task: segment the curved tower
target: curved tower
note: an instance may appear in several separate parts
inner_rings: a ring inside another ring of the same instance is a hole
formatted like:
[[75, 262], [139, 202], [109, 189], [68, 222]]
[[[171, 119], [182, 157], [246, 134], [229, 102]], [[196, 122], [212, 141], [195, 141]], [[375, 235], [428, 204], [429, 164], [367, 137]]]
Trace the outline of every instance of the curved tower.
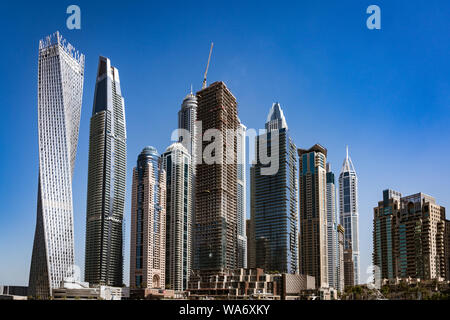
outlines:
[[59, 287], [64, 278], [73, 275], [74, 261], [72, 183], [72, 179], [77, 148], [83, 88], [84, 68], [84, 55], [79, 53], [57, 32], [39, 42], [38, 89], [38, 130], [39, 152], [39, 176], [38, 185], [37, 218], [29, 281], [29, 295], [38, 298], [47, 298], [52, 295], [52, 290]]

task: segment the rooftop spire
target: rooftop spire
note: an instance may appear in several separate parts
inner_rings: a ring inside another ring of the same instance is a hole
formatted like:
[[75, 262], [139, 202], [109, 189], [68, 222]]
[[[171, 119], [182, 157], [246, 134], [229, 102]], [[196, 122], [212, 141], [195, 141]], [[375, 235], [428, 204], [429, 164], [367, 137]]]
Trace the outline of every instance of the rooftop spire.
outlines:
[[266, 123], [266, 130], [270, 131], [271, 130], [277, 130], [284, 129], [282, 128], [288, 129], [287, 123], [282, 109], [281, 108], [280, 104], [277, 102], [272, 105], [272, 107], [269, 112]]
[[342, 172], [356, 172], [353, 165], [352, 161], [349, 155], [349, 149], [347, 144], [346, 149], [346, 157], [343, 164], [341, 171]]

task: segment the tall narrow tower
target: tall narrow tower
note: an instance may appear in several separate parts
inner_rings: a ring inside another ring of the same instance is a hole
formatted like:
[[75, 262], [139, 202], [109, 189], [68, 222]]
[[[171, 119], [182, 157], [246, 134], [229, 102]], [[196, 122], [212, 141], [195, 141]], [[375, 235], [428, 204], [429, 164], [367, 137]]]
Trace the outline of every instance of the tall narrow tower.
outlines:
[[191, 204], [190, 211], [190, 248], [190, 271], [194, 266], [194, 258], [195, 238], [194, 234], [195, 230], [195, 205], [196, 169], [197, 159], [202, 159], [201, 148], [201, 144], [197, 143], [201, 140], [199, 129], [197, 126], [197, 114], [198, 102], [197, 97], [193, 94], [191, 86], [191, 92], [184, 99], [180, 110], [178, 114], [179, 142], [181, 143], [190, 155], [190, 159], [191, 163], [189, 167], [191, 172], [190, 174], [191, 178], [191, 187], [190, 200]]
[[[206, 272], [218, 272], [229, 269], [234, 269], [238, 266], [237, 245], [238, 241], [237, 234], [237, 165], [236, 160], [237, 146], [236, 131], [239, 125], [237, 113], [237, 103], [235, 98], [223, 82], [216, 82], [197, 93], [198, 101], [197, 119], [202, 125], [202, 137], [206, 133], [201, 150], [208, 155], [202, 162], [197, 164], [195, 211], [195, 269]], [[206, 141], [209, 134], [212, 141]]]
[[[254, 251], [249, 254], [252, 259], [250, 267], [262, 268], [269, 272], [298, 273], [298, 207], [297, 164], [296, 147], [289, 133], [285, 117], [279, 103], [274, 103], [271, 108], [265, 125], [266, 133], [256, 137], [255, 163], [251, 168], [251, 236], [249, 248]], [[263, 172], [269, 167], [269, 161], [264, 161], [267, 156], [271, 157], [270, 165], [274, 166], [278, 162], [278, 169], [268, 173]]]
[[162, 156], [162, 162], [163, 168], [166, 172], [166, 288], [178, 291], [183, 291], [187, 289], [191, 268], [191, 201], [192, 183], [191, 156], [181, 143], [175, 143], [168, 147], [166, 151]]
[[29, 281], [29, 291], [31, 296], [35, 297], [46, 298], [52, 295], [52, 290], [59, 287], [64, 278], [73, 275], [74, 259], [72, 180], [77, 148], [83, 88], [84, 68], [84, 55], [79, 53], [57, 32], [39, 42], [38, 89], [38, 130], [39, 152], [39, 171], [36, 228], [33, 249]]
[[358, 221], [359, 217], [358, 208], [358, 178], [348, 151], [348, 146], [346, 152], [346, 157], [343, 164], [339, 178], [339, 198], [340, 218], [340, 222], [343, 226], [345, 230], [345, 250], [351, 250], [352, 254], [354, 279], [353, 283], [356, 285], [359, 284], [360, 266], [359, 241], [358, 234]]
[[146, 147], [138, 157], [137, 165], [133, 171], [132, 197], [131, 200], [131, 228], [130, 271], [130, 288], [158, 289], [165, 289], [165, 269], [166, 257], [165, 253], [166, 237], [166, 173], [162, 166], [162, 161], [155, 148], [151, 147]]
[[300, 248], [299, 252], [300, 260], [300, 273], [315, 276], [316, 288], [328, 287], [328, 259], [327, 236], [327, 207], [326, 163], [327, 149], [317, 144], [308, 150], [300, 149], [298, 151], [299, 158], [300, 163], [299, 167], [300, 177], [299, 185], [300, 213]]
[[247, 247], [246, 224], [247, 201], [246, 192], [246, 126], [239, 121], [239, 127], [236, 135], [237, 137], [237, 217], [238, 239], [238, 268], [247, 268]]
[[99, 61], [90, 130], [89, 163], [86, 220], [85, 277], [85, 281], [95, 285], [123, 286], [123, 221], [126, 181], [126, 132], [124, 102], [121, 92], [118, 69], [112, 67], [109, 58], [100, 57]]
[[331, 164], [327, 163], [326, 167], [327, 197], [327, 238], [328, 260], [328, 275], [329, 285], [334, 288], [338, 290], [340, 284], [338, 282], [339, 250], [338, 227], [337, 208], [335, 178], [334, 172], [331, 171]]

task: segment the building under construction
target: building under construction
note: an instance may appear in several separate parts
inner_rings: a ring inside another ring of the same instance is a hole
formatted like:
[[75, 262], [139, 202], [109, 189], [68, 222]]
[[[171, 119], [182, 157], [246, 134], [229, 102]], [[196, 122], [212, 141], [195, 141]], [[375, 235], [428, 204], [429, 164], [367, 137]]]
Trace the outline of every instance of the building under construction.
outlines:
[[[199, 159], [197, 166], [195, 208], [195, 244], [194, 269], [206, 273], [215, 273], [237, 268], [238, 259], [237, 254], [237, 165], [236, 160], [237, 148], [236, 131], [239, 125], [237, 114], [237, 103], [235, 98], [223, 82], [215, 82], [197, 93], [198, 103], [197, 120], [201, 122], [201, 132], [203, 140], [207, 140], [204, 136], [209, 129], [216, 129], [220, 131], [221, 137], [214, 136], [210, 141], [202, 141], [202, 153], [207, 154], [215, 160], [206, 164], [205, 159]], [[211, 144], [215, 142], [218, 149], [211, 150]]]

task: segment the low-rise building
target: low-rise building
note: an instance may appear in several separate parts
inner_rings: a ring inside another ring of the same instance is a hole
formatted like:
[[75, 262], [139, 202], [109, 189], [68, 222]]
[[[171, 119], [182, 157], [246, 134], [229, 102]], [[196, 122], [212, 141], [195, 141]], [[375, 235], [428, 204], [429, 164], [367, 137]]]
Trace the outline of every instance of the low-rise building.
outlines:
[[85, 282], [74, 281], [71, 279], [66, 279], [63, 284], [61, 288], [55, 289], [53, 291], [53, 299], [56, 300], [122, 300], [123, 288], [117, 287], [103, 286], [89, 287], [89, 283]]
[[279, 273], [269, 274], [265, 273], [263, 269], [259, 268], [244, 269], [242, 268], [214, 274], [198, 273], [190, 277], [189, 288], [189, 297], [192, 299], [203, 299], [208, 297], [212, 297], [226, 299], [272, 299], [276, 300], [281, 299], [298, 299], [304, 290], [315, 290], [315, 278], [311, 276], [296, 274]]

